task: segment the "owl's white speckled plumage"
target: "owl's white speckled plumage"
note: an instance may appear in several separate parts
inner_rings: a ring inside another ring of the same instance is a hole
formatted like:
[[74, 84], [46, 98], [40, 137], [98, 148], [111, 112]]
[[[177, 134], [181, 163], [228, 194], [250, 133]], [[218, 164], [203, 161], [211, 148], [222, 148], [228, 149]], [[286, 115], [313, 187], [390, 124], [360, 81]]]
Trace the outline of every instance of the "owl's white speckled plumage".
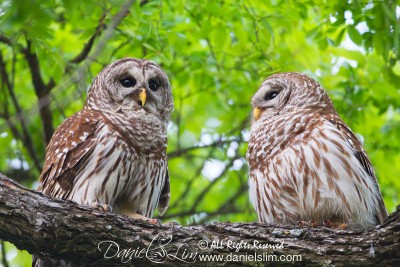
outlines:
[[250, 176], [249, 183], [251, 200], [257, 212], [260, 221], [268, 223], [285, 223], [294, 224], [299, 221], [316, 221], [320, 224], [325, 220], [337, 222], [351, 222], [364, 225], [381, 223], [387, 214], [371, 164], [361, 144], [352, 132], [337, 114], [329, 97], [319, 84], [305, 75], [297, 73], [280, 73], [272, 76], [265, 80], [251, 101], [258, 119], [253, 119], [247, 157], [250, 167]]

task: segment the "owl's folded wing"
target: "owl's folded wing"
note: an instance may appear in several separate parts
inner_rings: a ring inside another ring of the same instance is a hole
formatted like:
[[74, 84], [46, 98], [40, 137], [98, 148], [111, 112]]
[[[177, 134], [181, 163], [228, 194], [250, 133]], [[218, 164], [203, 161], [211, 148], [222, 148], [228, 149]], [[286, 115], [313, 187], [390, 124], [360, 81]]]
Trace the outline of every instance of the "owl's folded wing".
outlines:
[[169, 205], [170, 197], [170, 186], [169, 171], [167, 166], [164, 184], [162, 189], [161, 192], [158, 204], [158, 211], [160, 215], [163, 215], [166, 211]]
[[42, 192], [46, 195], [50, 195], [60, 198], [67, 199], [71, 192], [76, 174], [81, 167], [85, 165], [85, 159], [90, 155], [93, 150], [96, 136], [95, 135], [97, 126], [101, 117], [94, 111], [83, 109], [65, 120], [56, 130], [46, 150], [46, 156], [45, 163], [39, 181], [38, 191]]
[[343, 135], [354, 150], [354, 154], [362, 166], [373, 182], [376, 187], [376, 189], [379, 193], [377, 196], [378, 207], [376, 211], [376, 217], [380, 225], [388, 215], [387, 211], [382, 198], [379, 187], [373, 168], [373, 166], [368, 157], [360, 142], [354, 134], [346, 124], [336, 115], [331, 115], [328, 119]]

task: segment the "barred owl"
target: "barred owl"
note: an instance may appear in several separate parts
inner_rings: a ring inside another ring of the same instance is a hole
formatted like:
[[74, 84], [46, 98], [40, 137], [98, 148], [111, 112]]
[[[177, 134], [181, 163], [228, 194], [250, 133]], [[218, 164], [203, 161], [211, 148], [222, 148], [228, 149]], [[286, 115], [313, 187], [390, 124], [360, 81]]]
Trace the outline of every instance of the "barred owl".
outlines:
[[114, 62], [103, 69], [95, 79], [88, 92], [88, 96], [83, 108], [63, 122], [56, 130], [47, 148], [44, 167], [40, 177], [38, 190], [49, 196], [72, 200], [81, 204], [99, 207], [111, 207], [112, 211], [135, 218], [152, 217], [156, 206], [161, 216], [166, 210], [169, 203], [170, 189], [166, 150], [167, 144], [167, 127], [173, 107], [173, 101], [168, 77], [160, 66], [150, 61], [130, 58], [125, 58]]
[[247, 156], [250, 168], [249, 184], [251, 201], [255, 208], [260, 222], [273, 223], [295, 224], [299, 222], [312, 222], [316, 225], [323, 225], [328, 222], [336, 226], [350, 223], [365, 226], [381, 223], [388, 216], [372, 166], [360, 142], [348, 126], [344, 123], [335, 110], [331, 100], [325, 91], [316, 81], [305, 75], [297, 73], [281, 73], [273, 75], [265, 80], [252, 99], [253, 118]]

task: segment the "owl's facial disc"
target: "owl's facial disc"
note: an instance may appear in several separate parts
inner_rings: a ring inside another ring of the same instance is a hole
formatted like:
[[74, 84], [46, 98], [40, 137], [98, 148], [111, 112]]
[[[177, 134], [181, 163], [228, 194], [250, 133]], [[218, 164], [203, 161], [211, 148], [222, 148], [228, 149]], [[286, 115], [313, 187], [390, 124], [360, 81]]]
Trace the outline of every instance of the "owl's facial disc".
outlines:
[[270, 83], [266, 81], [261, 87], [255, 95], [252, 100], [253, 110], [253, 116], [256, 121], [264, 114], [272, 114], [276, 112], [279, 108], [282, 97], [282, 93], [284, 88], [274, 83]]
[[[124, 114], [128, 117], [148, 116], [149, 115], [158, 117], [163, 121], [167, 122], [173, 109], [173, 105], [171, 91], [168, 77], [160, 67], [154, 63], [150, 61], [135, 59], [123, 59], [106, 67], [98, 77], [96, 81], [99, 85], [98, 92], [103, 93], [102, 97], [95, 98], [92, 96], [94, 104], [98, 109], [109, 109], [115, 112], [119, 112]], [[91, 93], [95, 94], [96, 90]]]
[[144, 77], [137, 73], [131, 73], [118, 80], [121, 87], [122, 88], [118, 91], [121, 92], [122, 100], [121, 98], [123, 108], [122, 110], [129, 112], [133, 110], [134, 111], [142, 110], [148, 113], [151, 113], [157, 115], [157, 107], [159, 100], [157, 93], [159, 87], [155, 79], [148, 79], [148, 80]]

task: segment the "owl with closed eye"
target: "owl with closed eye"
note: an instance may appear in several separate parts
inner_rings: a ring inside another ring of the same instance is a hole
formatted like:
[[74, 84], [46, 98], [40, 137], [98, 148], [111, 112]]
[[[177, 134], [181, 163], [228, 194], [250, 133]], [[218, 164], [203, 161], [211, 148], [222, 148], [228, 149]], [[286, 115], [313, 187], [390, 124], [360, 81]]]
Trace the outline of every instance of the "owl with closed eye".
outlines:
[[299, 73], [278, 73], [267, 78], [252, 98], [253, 116], [250, 139], [247, 154], [250, 170], [249, 184], [251, 200], [256, 210], [260, 222], [271, 223], [296, 224], [304, 221], [310, 225], [320, 225], [345, 227], [351, 223], [364, 226], [379, 224], [388, 216], [372, 165], [361, 143], [356, 136], [338, 115], [328, 94], [314, 79]]

